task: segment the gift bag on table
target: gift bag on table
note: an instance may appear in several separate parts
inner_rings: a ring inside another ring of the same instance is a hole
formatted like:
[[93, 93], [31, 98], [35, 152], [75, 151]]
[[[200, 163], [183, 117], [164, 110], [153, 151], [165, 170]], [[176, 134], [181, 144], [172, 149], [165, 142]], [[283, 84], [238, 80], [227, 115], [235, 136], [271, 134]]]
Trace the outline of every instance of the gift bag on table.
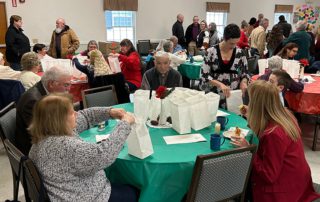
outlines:
[[184, 99], [180, 98], [175, 98], [170, 100], [170, 107], [172, 124], [172, 128], [178, 132], [179, 134], [183, 134], [190, 133], [191, 131], [191, 125], [189, 113], [189, 105]]
[[149, 97], [150, 95], [150, 91], [148, 90], [136, 90], [134, 94], [134, 111], [135, 117], [142, 119], [144, 122], [148, 119], [150, 106], [150, 101]]
[[227, 105], [227, 107], [228, 111], [233, 112], [237, 114], [240, 114], [239, 106], [243, 104], [242, 95], [242, 91], [240, 90], [233, 90], [231, 91], [230, 92], [230, 96], [226, 99]]
[[127, 139], [128, 150], [128, 154], [132, 155], [138, 158], [143, 159], [153, 154], [153, 147], [151, 139], [149, 133], [148, 129], [145, 124], [145, 122], [141, 119], [136, 117], [135, 122], [132, 127], [131, 131]]
[[203, 96], [199, 95], [197, 96], [195, 96], [187, 98], [186, 100], [189, 104], [189, 114], [191, 121], [191, 128], [193, 128], [195, 130], [200, 130], [207, 127], [211, 125], [210, 116], [207, 103]]
[[205, 96], [207, 103], [209, 114], [209, 119], [211, 122], [215, 122], [216, 120], [216, 115], [218, 110], [220, 98], [220, 95], [210, 92], [206, 94], [205, 95]]
[[121, 72], [120, 63], [117, 57], [113, 57], [109, 56], [108, 59], [109, 64], [111, 69], [114, 73], [118, 73]]
[[158, 117], [161, 111], [161, 101], [160, 99], [155, 97], [155, 93], [153, 93], [151, 99], [149, 107], [149, 119], [152, 120], [157, 120]]

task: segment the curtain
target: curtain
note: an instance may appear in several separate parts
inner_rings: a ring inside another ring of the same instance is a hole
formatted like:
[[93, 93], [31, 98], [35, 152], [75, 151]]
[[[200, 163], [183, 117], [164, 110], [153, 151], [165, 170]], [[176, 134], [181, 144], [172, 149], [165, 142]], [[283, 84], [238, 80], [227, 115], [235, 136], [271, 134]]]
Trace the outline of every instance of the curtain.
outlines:
[[138, 9], [138, 0], [104, 0], [104, 10], [125, 11], [137, 11]]
[[293, 5], [280, 5], [276, 4], [275, 7], [275, 11], [273, 12], [278, 13], [293, 13]]
[[214, 2], [206, 2], [206, 11], [209, 12], [228, 12], [229, 14], [230, 8], [230, 3], [226, 3]]

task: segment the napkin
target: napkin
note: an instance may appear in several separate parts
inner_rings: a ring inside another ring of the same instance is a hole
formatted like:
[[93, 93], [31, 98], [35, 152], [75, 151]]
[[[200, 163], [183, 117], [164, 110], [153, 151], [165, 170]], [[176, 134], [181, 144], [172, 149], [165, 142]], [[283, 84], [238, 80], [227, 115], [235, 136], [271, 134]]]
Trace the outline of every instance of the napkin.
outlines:
[[197, 134], [182, 135], [166, 136], [163, 137], [166, 143], [169, 144], [181, 144], [186, 143], [203, 142], [207, 140], [202, 136], [203, 135], [197, 133]]

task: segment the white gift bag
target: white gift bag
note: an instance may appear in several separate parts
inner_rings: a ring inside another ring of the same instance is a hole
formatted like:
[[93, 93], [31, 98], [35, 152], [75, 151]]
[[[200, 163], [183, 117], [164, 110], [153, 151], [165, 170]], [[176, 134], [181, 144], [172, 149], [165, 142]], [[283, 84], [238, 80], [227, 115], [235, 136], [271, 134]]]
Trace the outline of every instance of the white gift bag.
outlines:
[[170, 99], [170, 107], [172, 124], [172, 128], [178, 132], [180, 134], [190, 133], [191, 131], [191, 125], [189, 113], [189, 104], [184, 100], [180, 98]]
[[111, 70], [116, 73], [121, 72], [120, 63], [117, 57], [113, 57], [109, 56], [108, 59]]
[[187, 98], [186, 100], [189, 104], [189, 114], [191, 121], [191, 127], [195, 130], [200, 130], [207, 127], [211, 125], [210, 116], [208, 109], [207, 103], [203, 96], [199, 96], [195, 96]]
[[234, 90], [230, 91], [230, 96], [226, 99], [228, 111], [235, 112], [233, 113], [240, 114], [239, 106], [243, 104], [242, 95], [242, 91], [240, 90]]
[[265, 74], [265, 69], [269, 68], [268, 67], [268, 60], [266, 59], [259, 59], [258, 61], [259, 71], [259, 75], [261, 75]]
[[220, 98], [220, 95], [210, 92], [206, 94], [205, 93], [206, 102], [207, 100], [208, 110], [210, 115], [209, 117], [211, 118], [209, 118], [211, 122], [217, 121], [216, 120], [216, 115], [218, 110]]
[[149, 101], [150, 91], [148, 90], [136, 90], [134, 94], [134, 111], [135, 117], [137, 117], [143, 119], [144, 122], [148, 119], [150, 106], [150, 99]]
[[283, 59], [283, 65], [282, 69], [286, 71], [291, 77], [291, 78], [296, 79], [294, 78], [299, 78], [300, 72], [300, 66], [299, 61], [293, 60], [291, 60]]
[[161, 100], [155, 96], [155, 92], [153, 92], [149, 107], [149, 119], [152, 120], [157, 120], [158, 117], [161, 111]]
[[142, 119], [136, 118], [135, 123], [132, 127], [132, 129], [127, 139], [128, 150], [128, 154], [132, 155], [138, 158], [143, 159], [153, 154], [153, 147], [149, 133], [148, 129], [145, 124], [145, 123]]

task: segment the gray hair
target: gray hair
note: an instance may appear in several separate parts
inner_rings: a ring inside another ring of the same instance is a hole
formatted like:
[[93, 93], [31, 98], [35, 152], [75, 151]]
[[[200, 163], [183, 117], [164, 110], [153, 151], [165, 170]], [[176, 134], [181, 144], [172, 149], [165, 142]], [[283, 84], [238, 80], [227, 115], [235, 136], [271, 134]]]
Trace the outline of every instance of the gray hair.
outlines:
[[155, 59], [160, 58], [166, 57], [170, 59], [170, 57], [168, 53], [163, 51], [158, 51], [157, 53], [156, 51], [155, 58]]
[[263, 26], [266, 22], [269, 22], [269, 19], [265, 18], [264, 18], [260, 21], [259, 25]]
[[175, 36], [171, 36], [170, 38], [170, 42], [171, 40], [174, 44], [175, 42], [178, 43], [178, 38]]
[[307, 26], [307, 22], [303, 21], [298, 21], [296, 25], [297, 26], [295, 26], [297, 31], [306, 30]]
[[212, 22], [209, 24], [209, 31], [211, 32], [215, 32], [216, 30], [216, 23]]
[[31, 70], [33, 67], [38, 66], [40, 65], [40, 61], [37, 54], [34, 52], [30, 52], [23, 54], [23, 55], [21, 59], [21, 65], [23, 70]]
[[173, 42], [171, 41], [166, 41], [163, 45], [163, 50], [166, 52], [170, 52], [170, 49], [173, 48]]
[[279, 56], [272, 56], [272, 57], [268, 59], [268, 67], [271, 71], [275, 70], [279, 70], [282, 69], [283, 63], [283, 59]]
[[46, 71], [45, 72], [41, 78], [41, 81], [45, 88], [49, 87], [48, 86], [49, 81], [58, 81], [63, 78], [67, 77], [71, 77], [72, 75], [64, 68], [60, 66], [54, 66], [52, 67]]
[[244, 28], [249, 26], [247, 22], [244, 20], [241, 22], [241, 28], [244, 29]]
[[98, 48], [98, 44], [95, 40], [91, 40], [88, 42], [87, 49], [88, 50], [89, 50], [89, 46], [92, 45], [96, 45], [97, 49]]

